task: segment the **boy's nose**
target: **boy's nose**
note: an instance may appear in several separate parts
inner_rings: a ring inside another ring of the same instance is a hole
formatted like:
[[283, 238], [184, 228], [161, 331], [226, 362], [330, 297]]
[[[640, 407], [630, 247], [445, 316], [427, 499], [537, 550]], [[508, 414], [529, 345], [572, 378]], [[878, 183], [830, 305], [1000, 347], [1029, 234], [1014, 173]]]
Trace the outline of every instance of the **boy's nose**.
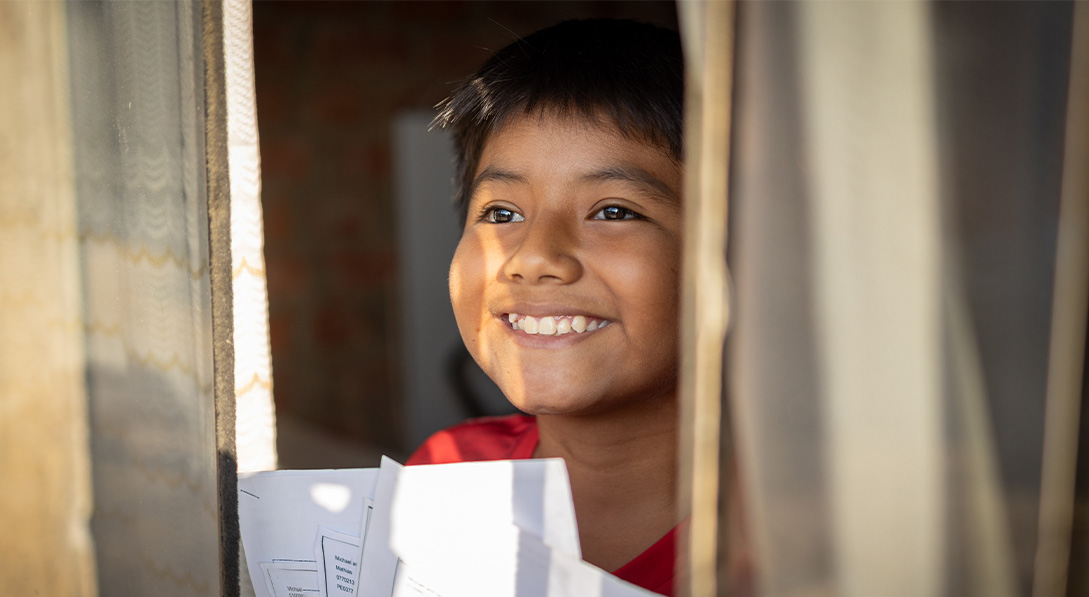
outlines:
[[503, 265], [502, 273], [508, 280], [519, 283], [539, 284], [544, 283], [569, 284], [581, 278], [583, 268], [575, 250], [577, 246], [577, 235], [568, 225], [546, 219], [539, 219], [527, 225], [524, 237]]

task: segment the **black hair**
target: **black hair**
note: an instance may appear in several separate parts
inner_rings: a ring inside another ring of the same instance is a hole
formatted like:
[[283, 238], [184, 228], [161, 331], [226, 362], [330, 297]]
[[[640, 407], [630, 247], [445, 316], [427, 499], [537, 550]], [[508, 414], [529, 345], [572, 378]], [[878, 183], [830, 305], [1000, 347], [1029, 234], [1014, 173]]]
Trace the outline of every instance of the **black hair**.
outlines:
[[432, 126], [452, 127], [455, 146], [458, 188], [453, 202], [464, 226], [475, 172], [486, 141], [512, 118], [537, 112], [564, 117], [579, 117], [598, 122], [604, 116], [626, 136], [660, 147], [679, 163], [682, 159], [684, 63], [678, 32], [631, 20], [589, 19], [562, 22], [518, 40], [495, 53], [476, 73], [460, 83], [452, 95], [437, 106], [440, 111]]

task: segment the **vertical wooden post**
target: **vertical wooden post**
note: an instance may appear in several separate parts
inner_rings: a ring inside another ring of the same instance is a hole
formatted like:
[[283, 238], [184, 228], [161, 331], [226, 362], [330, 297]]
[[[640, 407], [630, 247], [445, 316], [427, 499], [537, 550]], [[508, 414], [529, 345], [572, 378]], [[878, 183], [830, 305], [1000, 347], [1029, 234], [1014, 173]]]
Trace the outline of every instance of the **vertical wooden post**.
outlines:
[[735, 5], [732, 1], [684, 2], [679, 6], [686, 54], [686, 117], [685, 242], [682, 321], [680, 503], [691, 514], [679, 561], [682, 593], [697, 597], [717, 595], [720, 521], [720, 495], [728, 495], [729, 476], [720, 474], [723, 467], [721, 446], [730, 444], [728, 411], [722, 409], [722, 374], [724, 342], [729, 313], [726, 259], [731, 104]]
[[240, 535], [237, 507], [237, 454], [235, 442], [235, 386], [233, 294], [231, 242], [231, 202], [228, 151], [227, 106], [222, 1], [203, 2], [203, 33], [202, 37], [205, 80], [207, 196], [208, 202], [213, 351], [215, 419], [219, 512], [220, 590], [224, 597], [239, 596], [239, 555]]

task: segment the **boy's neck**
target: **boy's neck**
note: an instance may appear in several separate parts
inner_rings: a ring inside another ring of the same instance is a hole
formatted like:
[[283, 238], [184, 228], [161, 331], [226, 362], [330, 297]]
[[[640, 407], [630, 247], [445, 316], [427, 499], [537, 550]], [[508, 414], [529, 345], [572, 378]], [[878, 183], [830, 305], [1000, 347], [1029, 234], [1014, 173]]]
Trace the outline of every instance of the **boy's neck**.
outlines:
[[676, 507], [678, 431], [676, 398], [671, 397], [628, 406], [621, 412], [612, 412], [598, 416], [589, 415], [577, 416], [541, 415], [537, 417], [540, 439], [534, 457], [564, 457], [569, 472], [584, 557], [587, 561], [610, 571], [617, 569], [642, 552], [675, 526], [683, 517]]

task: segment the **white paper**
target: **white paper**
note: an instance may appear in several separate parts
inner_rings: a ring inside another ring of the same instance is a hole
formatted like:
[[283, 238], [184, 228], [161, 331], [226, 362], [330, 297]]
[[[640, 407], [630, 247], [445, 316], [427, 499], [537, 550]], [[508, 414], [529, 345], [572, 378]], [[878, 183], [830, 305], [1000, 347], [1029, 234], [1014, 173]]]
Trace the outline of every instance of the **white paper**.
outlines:
[[476, 551], [465, 549], [454, 541], [432, 544], [428, 559], [404, 564], [397, 570], [392, 597], [649, 597], [655, 594], [626, 582], [561, 550], [553, 549], [533, 534], [509, 524], [502, 533], [492, 528], [490, 542]]
[[315, 547], [315, 558], [319, 567], [318, 579], [322, 597], [353, 597], [358, 593], [359, 577], [359, 566], [363, 541], [358, 537], [321, 527]]
[[413, 563], [420, 548], [436, 541], [453, 542], [475, 552], [474, 541], [485, 536], [493, 529], [505, 534], [513, 525], [542, 540], [546, 545], [582, 558], [574, 509], [566, 467], [563, 459], [532, 459], [417, 466], [402, 469], [399, 473], [390, 503], [391, 547], [406, 562]]
[[[264, 578], [264, 589], [271, 595], [275, 597], [315, 597], [321, 593], [318, 584], [318, 571], [315, 561], [307, 562], [288, 562], [260, 563], [260, 569]], [[255, 590], [259, 591], [258, 583], [254, 583]]]
[[373, 512], [368, 529], [361, 523], [359, 530], [366, 538], [363, 548], [360, 569], [360, 597], [390, 597], [399, 559], [390, 547], [389, 538], [390, 533], [389, 508], [397, 482], [398, 476], [404, 467], [390, 458], [383, 456], [373, 496]]
[[562, 460], [522, 460], [405, 467], [385, 457], [380, 469], [327, 471], [281, 471], [241, 476], [239, 483], [240, 521], [250, 571], [259, 597], [577, 597], [645, 597], [652, 595], [582, 561], [568, 477]]
[[[310, 471], [272, 471], [239, 475], [239, 522], [249, 571], [252, 579], [267, 578], [261, 564], [298, 563], [309, 562], [317, 574], [318, 565], [315, 559], [315, 544], [321, 526], [336, 532], [357, 536], [363, 526], [366, 500], [374, 495], [378, 469], [345, 469]], [[273, 594], [265, 582], [253, 582], [258, 597], [286, 597]]]
[[[578, 561], [581, 555], [573, 504], [565, 465], [561, 459], [516, 460], [418, 466], [405, 468], [388, 459], [384, 459], [375, 492], [375, 518], [363, 552], [363, 597], [390, 597], [397, 579], [402, 590], [425, 576], [429, 579], [461, 574], [456, 568], [445, 566], [448, 553], [471, 554], [490, 563], [489, 573], [476, 576], [473, 580], [476, 595], [514, 595], [510, 585], [516, 565], [517, 536], [510, 533], [516, 526], [550, 548], [566, 553]], [[398, 572], [399, 559], [405, 563]]]

